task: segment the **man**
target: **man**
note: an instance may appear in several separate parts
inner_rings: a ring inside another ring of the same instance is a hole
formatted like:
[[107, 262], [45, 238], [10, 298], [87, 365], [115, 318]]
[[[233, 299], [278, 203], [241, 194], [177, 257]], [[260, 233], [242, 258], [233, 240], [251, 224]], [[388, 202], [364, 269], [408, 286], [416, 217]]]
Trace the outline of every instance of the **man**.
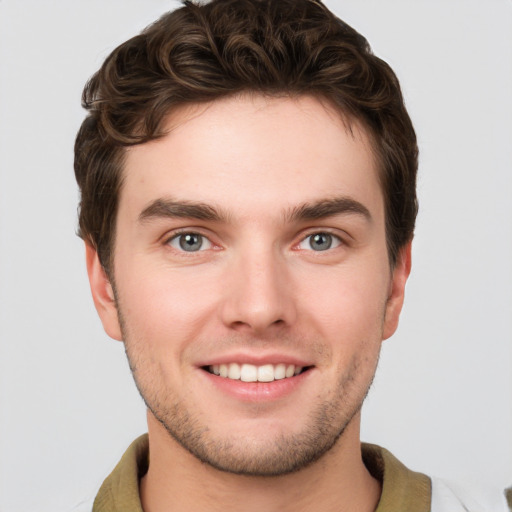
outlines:
[[314, 0], [216, 0], [203, 5], [185, 4], [115, 50], [85, 88], [83, 105], [90, 111], [78, 135], [75, 148], [75, 172], [81, 192], [80, 233], [86, 243], [87, 265], [93, 298], [107, 334], [124, 342], [133, 377], [148, 409], [148, 435], [136, 440], [97, 494], [93, 511], [238, 510], [402, 511], [505, 509], [504, 496], [459, 496], [441, 482], [409, 470], [384, 449], [359, 443], [360, 409], [374, 376], [382, 341], [396, 331], [411, 263], [411, 246], [417, 209], [416, 194], [417, 146], [413, 128], [403, 103], [398, 81], [389, 66], [372, 54], [365, 39]]

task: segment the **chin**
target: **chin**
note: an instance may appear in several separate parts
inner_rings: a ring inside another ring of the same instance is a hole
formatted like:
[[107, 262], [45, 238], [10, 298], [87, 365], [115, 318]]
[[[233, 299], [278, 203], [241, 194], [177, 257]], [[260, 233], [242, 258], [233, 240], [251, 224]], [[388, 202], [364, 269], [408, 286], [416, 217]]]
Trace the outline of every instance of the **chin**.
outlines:
[[265, 477], [286, 475], [299, 471], [313, 464], [333, 448], [343, 436], [346, 430], [359, 411], [359, 406], [348, 415], [341, 417], [338, 405], [328, 402], [317, 406], [300, 428], [292, 432], [286, 432], [282, 425], [268, 425], [268, 422], [261, 421], [259, 426], [244, 428], [238, 433], [225, 429], [223, 433], [205, 426], [210, 422], [200, 421], [176, 405], [170, 413], [150, 409], [152, 414], [171, 438], [199, 461], [221, 471], [238, 475]]

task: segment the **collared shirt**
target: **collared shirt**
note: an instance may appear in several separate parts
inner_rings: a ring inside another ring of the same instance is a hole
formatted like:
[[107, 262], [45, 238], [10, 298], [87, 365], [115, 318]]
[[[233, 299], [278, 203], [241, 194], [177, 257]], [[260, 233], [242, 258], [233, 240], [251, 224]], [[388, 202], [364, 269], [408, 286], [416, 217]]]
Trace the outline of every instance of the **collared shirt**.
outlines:
[[[364, 462], [372, 476], [380, 481], [382, 485], [382, 492], [378, 506], [375, 512], [430, 512], [431, 502], [431, 480], [426, 475], [409, 470], [388, 451], [375, 445], [363, 444], [362, 449]], [[121, 460], [104, 482], [99, 491], [94, 502], [93, 512], [143, 512], [140, 499], [139, 488], [140, 478], [147, 472], [149, 459], [149, 447], [147, 435], [143, 435], [134, 441], [125, 453]]]

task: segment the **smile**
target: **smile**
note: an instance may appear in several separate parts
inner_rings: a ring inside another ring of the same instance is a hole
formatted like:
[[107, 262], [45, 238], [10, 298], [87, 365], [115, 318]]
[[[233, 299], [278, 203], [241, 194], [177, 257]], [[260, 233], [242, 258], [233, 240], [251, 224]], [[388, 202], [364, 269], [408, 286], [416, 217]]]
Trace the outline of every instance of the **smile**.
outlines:
[[228, 363], [230, 364], [219, 364], [208, 366], [207, 369], [210, 373], [224, 378], [246, 382], [271, 382], [275, 380], [280, 380], [293, 377], [300, 374], [305, 368], [291, 364], [267, 364], [259, 366], [248, 364]]

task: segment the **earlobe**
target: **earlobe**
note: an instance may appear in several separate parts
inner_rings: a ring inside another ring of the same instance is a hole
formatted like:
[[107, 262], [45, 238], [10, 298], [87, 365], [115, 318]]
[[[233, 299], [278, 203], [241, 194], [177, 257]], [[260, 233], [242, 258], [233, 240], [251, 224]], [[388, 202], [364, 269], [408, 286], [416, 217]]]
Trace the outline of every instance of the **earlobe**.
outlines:
[[85, 246], [86, 250], [86, 261], [87, 269], [91, 291], [94, 303], [103, 325], [105, 332], [112, 338], [116, 340], [122, 341], [122, 335], [118, 315], [117, 306], [112, 286], [108, 277], [104, 269], [99, 260], [97, 252], [91, 245], [86, 242]]
[[383, 341], [393, 335], [397, 328], [400, 314], [404, 300], [405, 286], [411, 270], [411, 242], [410, 242], [402, 248], [399, 253], [396, 264], [393, 270], [389, 296], [387, 302], [383, 330]]

